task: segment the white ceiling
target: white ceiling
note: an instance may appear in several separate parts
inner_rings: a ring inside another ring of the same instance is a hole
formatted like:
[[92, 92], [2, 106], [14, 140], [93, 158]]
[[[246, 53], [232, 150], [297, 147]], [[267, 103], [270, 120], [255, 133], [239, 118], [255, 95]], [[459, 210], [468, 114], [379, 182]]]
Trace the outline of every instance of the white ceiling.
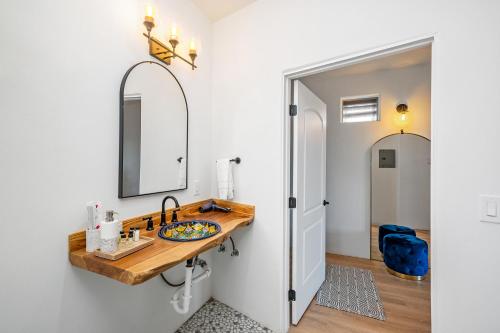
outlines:
[[216, 21], [239, 10], [257, 0], [192, 0], [212, 21]]
[[317, 77], [326, 78], [339, 77], [349, 75], [365, 74], [382, 70], [397, 69], [431, 63], [431, 47], [427, 46], [409, 51], [373, 60], [325, 72], [313, 75], [310, 77]]

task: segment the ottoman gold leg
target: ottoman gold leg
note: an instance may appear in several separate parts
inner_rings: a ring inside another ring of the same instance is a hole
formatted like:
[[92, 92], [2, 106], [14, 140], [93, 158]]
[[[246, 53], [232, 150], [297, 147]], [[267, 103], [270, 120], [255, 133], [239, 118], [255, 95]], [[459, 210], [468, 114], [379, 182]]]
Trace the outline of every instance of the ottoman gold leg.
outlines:
[[397, 272], [393, 270], [388, 267], [386, 267], [388, 272], [393, 275], [403, 279], [418, 281], [424, 280], [426, 276], [417, 276], [409, 275]]

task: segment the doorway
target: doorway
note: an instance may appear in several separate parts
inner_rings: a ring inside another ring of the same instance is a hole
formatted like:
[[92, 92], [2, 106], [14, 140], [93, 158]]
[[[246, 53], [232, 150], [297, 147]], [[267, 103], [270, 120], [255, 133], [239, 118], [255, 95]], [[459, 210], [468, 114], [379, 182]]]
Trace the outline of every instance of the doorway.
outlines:
[[[285, 75], [286, 97], [287, 104], [297, 105], [296, 109], [287, 107], [287, 117], [285, 117], [285, 142], [287, 186], [285, 191], [287, 204], [286, 209], [289, 250], [285, 274], [290, 282], [285, 288], [284, 293], [286, 298], [285, 306], [288, 310], [288, 323], [297, 324], [308, 305], [314, 303], [314, 298], [321, 282], [325, 281], [325, 269], [326, 261], [344, 260], [337, 255], [371, 259], [371, 223], [359, 236], [348, 238], [336, 232], [334, 237], [338, 237], [330, 245], [326, 235], [328, 221], [323, 215], [329, 201], [333, 210], [342, 200], [332, 200], [328, 191], [322, 189], [321, 185], [326, 183], [326, 175], [330, 169], [326, 164], [330, 157], [321, 158], [321, 126], [307, 123], [315, 117], [307, 117], [309, 107], [300, 104], [300, 94], [313, 95], [321, 103], [325, 104], [323, 96], [315, 96], [315, 89], [308, 85], [307, 77], [314, 75], [324, 75], [328, 72], [345, 72], [350, 67], [369, 67], [376, 60], [393, 59], [396, 55], [432, 47], [433, 38], [425, 38], [336, 60], [330, 62], [293, 71]], [[373, 100], [375, 91], [366, 91], [366, 96], [345, 96], [347, 100], [354, 101], [360, 97], [366, 97]], [[342, 253], [337, 251], [325, 261], [325, 252], [330, 252], [343, 241], [345, 246], [340, 246]], [[331, 119], [329, 114], [328, 119], [320, 117], [322, 126], [332, 123], [338, 124], [338, 119]], [[314, 211], [316, 215], [314, 219], [315, 223], [306, 222], [306, 215]], [[312, 146], [308, 147], [313, 141], [317, 145], [315, 154]], [[376, 120], [380, 120], [380, 115], [368, 115]], [[370, 171], [370, 164], [363, 165], [363, 169]], [[371, 149], [365, 153], [371, 161]], [[340, 113], [339, 118], [346, 117], [347, 113]], [[375, 134], [380, 138], [384, 136], [382, 132]], [[324, 233], [318, 236], [318, 231], [322, 228]], [[319, 133], [307, 138], [308, 133]], [[430, 291], [427, 300], [430, 308]], [[368, 193], [368, 204], [369, 206], [371, 193]], [[369, 146], [373, 145], [378, 140], [373, 140]], [[367, 218], [370, 224], [370, 209]], [[347, 161], [344, 166], [352, 167]], [[338, 107], [342, 111], [342, 101]], [[430, 277], [427, 281], [430, 290]], [[312, 158], [306, 154], [313, 153]], [[382, 115], [382, 120], [388, 118]], [[350, 148], [345, 144], [345, 150]], [[325, 146], [330, 143], [325, 141]]]

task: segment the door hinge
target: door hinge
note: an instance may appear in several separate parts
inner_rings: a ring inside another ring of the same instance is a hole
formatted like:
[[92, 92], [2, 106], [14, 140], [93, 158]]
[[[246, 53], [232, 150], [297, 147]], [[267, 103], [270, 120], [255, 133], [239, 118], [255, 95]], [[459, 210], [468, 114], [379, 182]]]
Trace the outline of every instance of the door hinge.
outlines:
[[289, 197], [289, 208], [296, 208], [296, 198], [294, 197]]
[[296, 116], [297, 114], [297, 105], [295, 105], [291, 104], [289, 107], [289, 115], [292, 116]]
[[291, 288], [288, 292], [288, 300], [291, 301], [296, 301], [296, 291], [292, 289]]

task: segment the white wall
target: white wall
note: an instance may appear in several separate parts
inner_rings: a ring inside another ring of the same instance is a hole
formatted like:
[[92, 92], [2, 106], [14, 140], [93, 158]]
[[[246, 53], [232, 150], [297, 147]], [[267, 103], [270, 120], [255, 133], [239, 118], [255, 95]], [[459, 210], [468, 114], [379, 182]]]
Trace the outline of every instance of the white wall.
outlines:
[[[326, 211], [327, 223], [326, 252], [358, 257], [370, 258], [370, 241], [371, 153], [371, 146], [384, 136], [399, 132], [400, 128], [394, 118], [397, 113], [395, 109], [398, 103], [409, 103], [411, 120], [405, 131], [430, 137], [431, 71], [431, 66], [427, 64], [405, 68], [376, 71], [371, 73], [342, 76], [334, 76], [323, 74], [306, 77], [301, 80], [327, 104], [328, 121], [327, 138], [327, 197], [331, 204]], [[380, 122], [349, 123], [341, 123], [340, 110], [340, 98], [363, 95], [380, 94]]]
[[[91, 199], [101, 199], [105, 207], [119, 210], [121, 219], [160, 210], [162, 195], [118, 200], [119, 86], [125, 71], [136, 62], [149, 58], [146, 39], [142, 35], [145, 2], [130, 0], [97, 1], [61, 1], [2, 1], [0, 5], [0, 40], [2, 47], [0, 54], [0, 95], [2, 120], [0, 124], [0, 222], [7, 237], [0, 244], [2, 259], [0, 279], [0, 307], [2, 332], [173, 332], [188, 316], [177, 315], [169, 302], [173, 291], [158, 278], [134, 287], [73, 267], [69, 262], [67, 252], [67, 235], [84, 227], [86, 217], [84, 204]], [[164, 38], [168, 23], [175, 19], [181, 29], [181, 39], [188, 41], [192, 35], [200, 39], [203, 47], [200, 52], [198, 71], [176, 61], [171, 68], [185, 88], [190, 109], [190, 144], [189, 181], [200, 180], [201, 197], [195, 198], [191, 190], [175, 193], [182, 204], [207, 197], [210, 193], [210, 129], [206, 124], [210, 122], [210, 103], [211, 61], [210, 56], [211, 24], [189, 0], [164, 0], [155, 4], [158, 10], [158, 37]], [[191, 314], [211, 295], [211, 280], [195, 287]], [[182, 276], [173, 272], [168, 274], [174, 281]], [[184, 54], [188, 46], [187, 42], [179, 46]], [[10, 237], [10, 230], [15, 231], [16, 237]]]
[[[426, 0], [415, 2], [388, 0], [377, 1], [355, 0], [328, 1], [324, 0], [261, 0], [214, 24], [213, 79], [213, 132], [214, 157], [239, 154], [243, 162], [238, 166], [236, 200], [256, 204], [256, 219], [251, 231], [237, 237], [241, 256], [230, 265], [218, 264], [214, 289], [216, 297], [275, 329], [279, 328], [285, 314], [281, 311], [284, 261], [283, 138], [283, 70], [434, 33], [432, 99], [432, 155], [432, 206], [433, 256], [432, 292], [433, 332], [491, 332], [500, 330], [496, 306], [500, 293], [496, 278], [500, 273], [500, 266], [494, 264], [500, 253], [500, 225], [478, 222], [478, 196], [482, 193], [500, 194], [500, 155], [495, 152], [494, 144], [500, 141], [500, 111], [490, 99], [498, 94], [500, 44], [495, 42], [499, 39], [500, 23], [497, 18], [500, 3], [496, 1], [438, 1]], [[469, 148], [464, 160], [464, 147]]]

